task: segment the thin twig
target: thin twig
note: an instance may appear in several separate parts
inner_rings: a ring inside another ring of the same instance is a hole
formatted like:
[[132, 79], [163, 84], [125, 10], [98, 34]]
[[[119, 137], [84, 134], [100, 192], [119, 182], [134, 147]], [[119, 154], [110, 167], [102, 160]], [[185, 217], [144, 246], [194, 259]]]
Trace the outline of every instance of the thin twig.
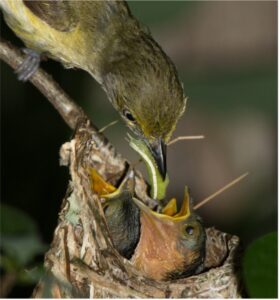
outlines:
[[248, 176], [249, 172], [247, 172], [232, 181], [226, 185], [222, 188], [217, 191], [203, 200], [201, 201], [197, 204], [194, 207], [195, 210], [201, 207], [208, 202], [226, 190], [239, 182], [247, 176]]
[[99, 133], [102, 133], [110, 127], [118, 123], [119, 121], [120, 120], [115, 120], [111, 122], [110, 123], [103, 127], [99, 130]]
[[195, 136], [180, 136], [172, 140], [168, 143], [166, 144], [169, 146], [179, 141], [186, 140], [190, 140], [203, 139], [206, 137], [203, 135], [199, 135]]
[[[40, 91], [49, 101], [55, 108], [59, 113], [70, 128], [75, 129], [77, 124], [80, 119], [85, 118], [83, 111], [61, 88], [52, 78], [52, 77], [40, 68], [39, 68], [30, 80]], [[24, 56], [17, 48], [1, 38], [0, 43], [0, 59], [7, 63], [9, 65], [15, 70], [21, 65], [24, 60]]]

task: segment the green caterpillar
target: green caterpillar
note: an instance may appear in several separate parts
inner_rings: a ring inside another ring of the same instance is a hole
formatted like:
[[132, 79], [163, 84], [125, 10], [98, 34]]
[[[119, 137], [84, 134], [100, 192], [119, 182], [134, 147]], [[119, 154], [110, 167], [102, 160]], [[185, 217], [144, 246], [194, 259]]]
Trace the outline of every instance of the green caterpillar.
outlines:
[[134, 138], [128, 134], [130, 146], [142, 157], [144, 161], [147, 168], [149, 179], [151, 186], [151, 196], [152, 198], [157, 200], [161, 200], [165, 198], [166, 190], [169, 183], [169, 178], [167, 174], [165, 180], [162, 179], [155, 161], [152, 156], [147, 146], [142, 140], [138, 140]]

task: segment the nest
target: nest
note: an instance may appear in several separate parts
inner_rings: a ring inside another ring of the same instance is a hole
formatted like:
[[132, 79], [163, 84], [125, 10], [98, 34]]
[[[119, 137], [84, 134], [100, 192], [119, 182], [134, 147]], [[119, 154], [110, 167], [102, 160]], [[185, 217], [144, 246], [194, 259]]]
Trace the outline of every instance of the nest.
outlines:
[[[45, 256], [45, 263], [46, 275], [38, 284], [33, 293], [33, 297], [73, 298], [77, 297], [96, 298], [205, 298], [239, 298], [242, 294], [238, 275], [239, 247], [239, 238], [219, 231], [213, 228], [206, 229], [207, 236], [206, 243], [206, 254], [204, 270], [198, 275], [171, 281], [155, 281], [145, 277], [134, 268], [129, 261], [119, 255], [112, 244], [99, 198], [92, 192], [90, 179], [88, 175], [88, 167], [93, 167], [107, 180], [115, 184], [119, 183], [128, 168], [128, 162], [117, 153], [114, 148], [85, 117], [80, 123], [73, 139], [60, 148], [61, 164], [69, 166], [71, 178], [61, 209], [58, 222], [50, 249]], [[138, 198], [148, 205], [152, 206], [147, 195], [147, 186], [141, 174], [137, 172], [135, 192]]]

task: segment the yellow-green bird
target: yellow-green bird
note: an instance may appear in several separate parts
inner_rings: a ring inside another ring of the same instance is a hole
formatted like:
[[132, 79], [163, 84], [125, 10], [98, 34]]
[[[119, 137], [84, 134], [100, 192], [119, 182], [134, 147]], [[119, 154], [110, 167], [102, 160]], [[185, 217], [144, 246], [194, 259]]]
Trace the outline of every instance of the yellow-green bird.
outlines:
[[26, 81], [34, 72], [39, 64], [40, 55], [44, 55], [59, 61], [65, 66], [71, 68], [80, 68], [90, 73], [104, 89], [113, 105], [125, 121], [128, 126], [136, 135], [139, 139], [144, 140], [154, 157], [162, 177], [166, 177], [166, 144], [175, 128], [177, 121], [185, 110], [186, 99], [174, 65], [148, 32], [132, 15], [126, 2], [117, 0], [113, 1], [74, 1], [54, 0], [50, 1], [16, 0], [1, 0], [0, 5], [7, 23], [18, 36], [22, 39], [29, 50], [26, 50], [27, 58], [19, 70], [19, 78]]

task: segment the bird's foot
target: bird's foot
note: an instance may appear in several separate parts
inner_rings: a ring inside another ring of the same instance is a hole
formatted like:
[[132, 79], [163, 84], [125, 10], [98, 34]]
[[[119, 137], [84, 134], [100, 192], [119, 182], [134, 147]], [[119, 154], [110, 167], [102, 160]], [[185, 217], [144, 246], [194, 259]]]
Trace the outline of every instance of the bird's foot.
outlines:
[[24, 82], [30, 79], [38, 69], [40, 64], [41, 57], [39, 53], [33, 50], [28, 48], [24, 48], [23, 51], [24, 52], [26, 56], [24, 60], [15, 72], [17, 75], [19, 80]]

